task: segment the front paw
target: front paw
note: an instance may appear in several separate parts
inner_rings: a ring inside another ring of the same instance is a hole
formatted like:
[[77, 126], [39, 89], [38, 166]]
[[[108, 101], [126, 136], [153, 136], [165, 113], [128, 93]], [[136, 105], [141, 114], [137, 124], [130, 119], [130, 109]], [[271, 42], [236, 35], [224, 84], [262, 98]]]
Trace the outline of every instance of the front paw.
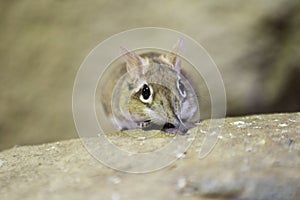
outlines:
[[151, 123], [151, 121], [149, 120], [141, 122], [140, 123], [139, 121], [138, 126], [143, 129], [149, 127]]

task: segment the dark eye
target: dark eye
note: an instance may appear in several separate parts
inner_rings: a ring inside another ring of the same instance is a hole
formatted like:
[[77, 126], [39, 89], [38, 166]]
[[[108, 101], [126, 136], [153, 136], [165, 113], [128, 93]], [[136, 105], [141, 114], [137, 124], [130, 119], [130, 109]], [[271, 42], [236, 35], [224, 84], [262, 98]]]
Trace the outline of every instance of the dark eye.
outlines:
[[150, 87], [151, 86], [149, 86], [146, 84], [144, 84], [142, 88], [140, 99], [142, 102], [147, 103], [151, 103], [152, 99], [152, 96], [151, 95], [152, 91]]
[[144, 84], [142, 90], [142, 95], [145, 100], [146, 100], [150, 97], [151, 93], [150, 88], [149, 89], [148, 85]]
[[181, 95], [184, 97], [186, 96], [186, 92], [185, 87], [181, 81], [180, 79], [178, 82], [178, 85], [177, 85]]

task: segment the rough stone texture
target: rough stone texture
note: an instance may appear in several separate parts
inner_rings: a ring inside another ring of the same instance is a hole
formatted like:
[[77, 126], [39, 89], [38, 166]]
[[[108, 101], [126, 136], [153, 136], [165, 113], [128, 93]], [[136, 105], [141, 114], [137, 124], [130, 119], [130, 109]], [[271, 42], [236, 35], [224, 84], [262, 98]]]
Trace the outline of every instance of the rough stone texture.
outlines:
[[[300, 199], [300, 113], [291, 113], [289, 114], [257, 115], [235, 118], [226, 118], [225, 123], [217, 144], [211, 153], [203, 159], [199, 159], [199, 149], [209, 122], [205, 120], [201, 125], [193, 130], [199, 132], [195, 140], [184, 156], [169, 166], [161, 170], [146, 174], [129, 174], [116, 171], [102, 165], [89, 154], [78, 139], [34, 146], [21, 146], [0, 152], [0, 200], [13, 199], [110, 199], [116, 200], [124, 199], [218, 199]], [[119, 144], [131, 145], [129, 137], [120, 133], [118, 137]], [[146, 140], [164, 139], [162, 137], [146, 138]], [[136, 145], [136, 148], [144, 149], [143, 145]]]

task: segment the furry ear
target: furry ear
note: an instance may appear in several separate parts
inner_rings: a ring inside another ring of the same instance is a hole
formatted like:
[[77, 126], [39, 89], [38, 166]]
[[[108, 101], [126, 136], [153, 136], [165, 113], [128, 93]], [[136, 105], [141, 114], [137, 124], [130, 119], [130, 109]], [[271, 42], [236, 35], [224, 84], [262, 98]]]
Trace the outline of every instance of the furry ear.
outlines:
[[129, 72], [133, 70], [137, 70], [139, 73], [144, 74], [144, 68], [149, 64], [149, 60], [143, 58], [134, 52], [127, 49], [123, 47], [120, 47], [126, 63], [126, 68], [127, 72]]
[[161, 55], [159, 58], [161, 61], [167, 64], [172, 66], [173, 69], [179, 73], [180, 71], [180, 69], [181, 61], [179, 56], [178, 53], [183, 50], [184, 42], [182, 38], [179, 38], [177, 42], [173, 47], [171, 52], [166, 55]]

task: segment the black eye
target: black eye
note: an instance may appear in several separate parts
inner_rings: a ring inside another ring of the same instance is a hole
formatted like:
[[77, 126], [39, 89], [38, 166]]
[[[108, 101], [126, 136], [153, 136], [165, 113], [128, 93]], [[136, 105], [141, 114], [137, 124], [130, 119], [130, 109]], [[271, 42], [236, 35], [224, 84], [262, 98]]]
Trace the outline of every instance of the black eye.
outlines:
[[146, 100], [150, 97], [151, 93], [150, 88], [149, 89], [148, 85], [144, 84], [142, 90], [142, 95], [144, 100]]
[[178, 88], [180, 91], [181, 95], [185, 97], [186, 95], [185, 87], [181, 81], [180, 79], [178, 82]]

